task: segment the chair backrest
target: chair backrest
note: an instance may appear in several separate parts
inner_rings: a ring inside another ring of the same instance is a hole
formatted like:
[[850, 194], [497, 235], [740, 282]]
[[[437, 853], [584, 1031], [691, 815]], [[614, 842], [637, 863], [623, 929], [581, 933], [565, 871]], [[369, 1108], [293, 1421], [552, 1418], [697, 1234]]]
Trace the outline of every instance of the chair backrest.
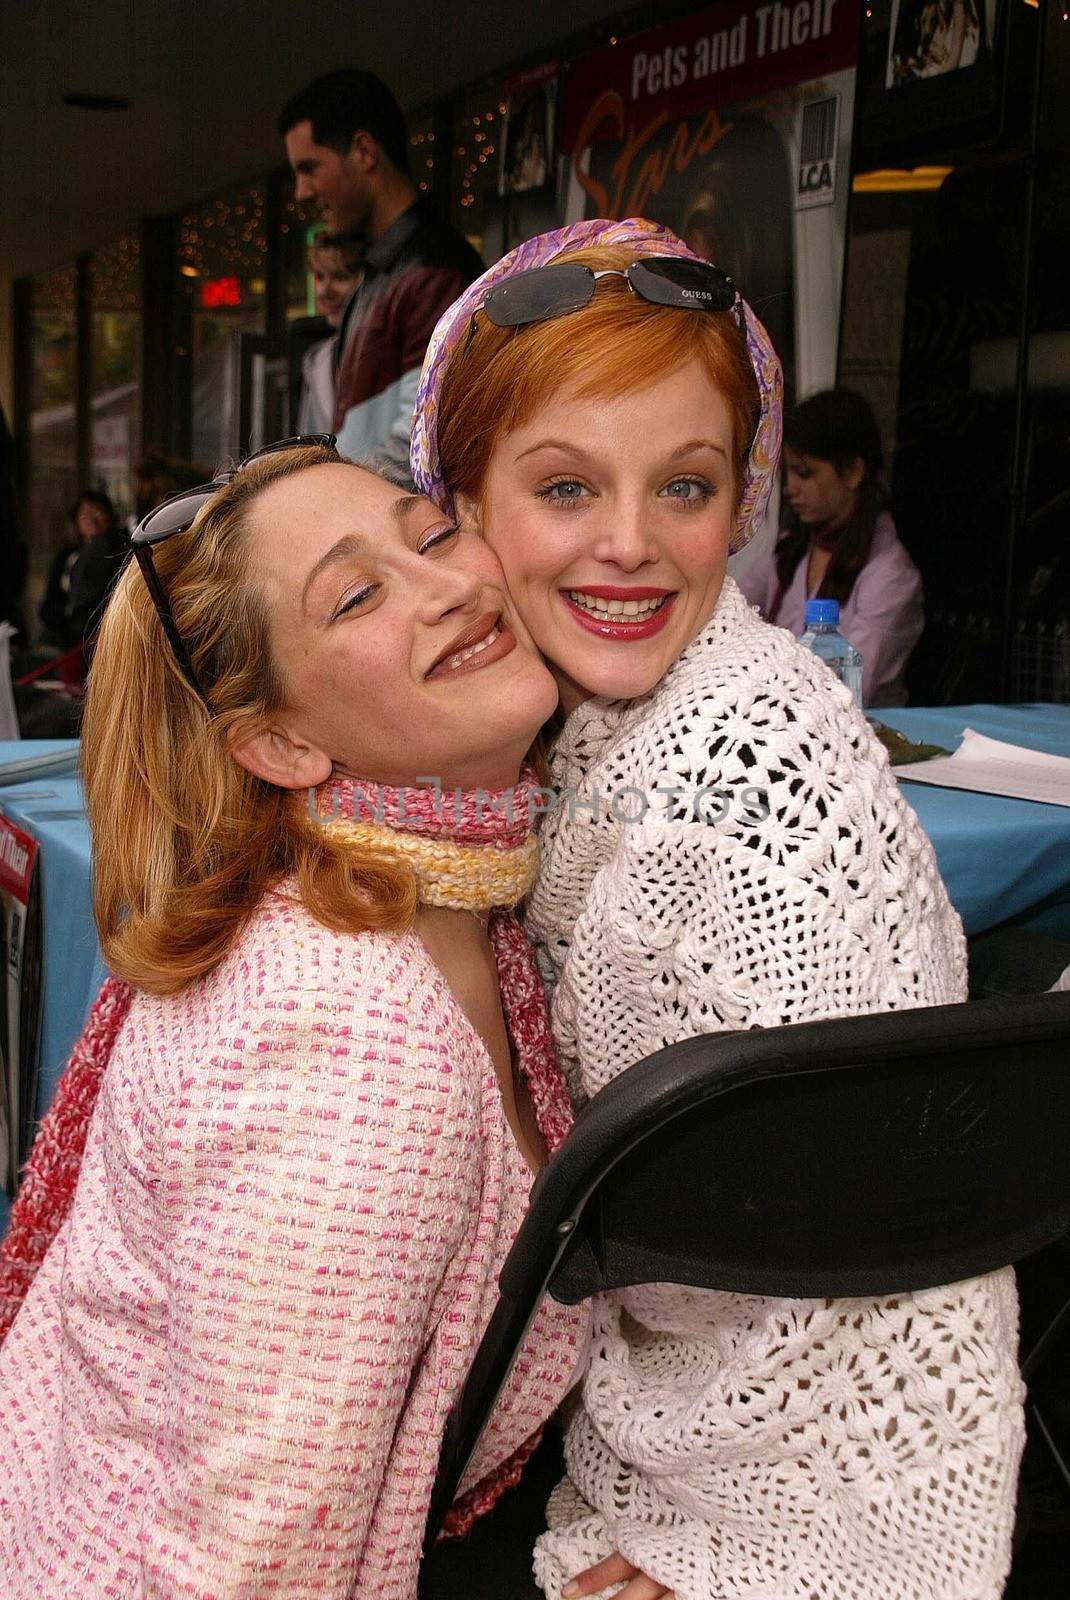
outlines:
[[661, 1281], [775, 1297], [866, 1297], [915, 1291], [996, 1270], [1070, 1232], [1070, 995], [1053, 994], [705, 1036], [666, 1049], [630, 1068], [594, 1098], [534, 1187], [530, 1208], [500, 1276], [501, 1297], [446, 1431], [428, 1531], [433, 1538], [543, 1293], [572, 1304], [605, 1289]]

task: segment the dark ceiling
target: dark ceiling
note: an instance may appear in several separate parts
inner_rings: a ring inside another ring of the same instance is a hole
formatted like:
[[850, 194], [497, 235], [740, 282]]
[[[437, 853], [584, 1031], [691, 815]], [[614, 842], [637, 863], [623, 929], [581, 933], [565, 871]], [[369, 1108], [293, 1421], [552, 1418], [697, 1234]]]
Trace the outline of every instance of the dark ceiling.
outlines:
[[[232, 181], [259, 175], [283, 159], [274, 124], [283, 101], [315, 74], [340, 65], [360, 65], [378, 72], [391, 84], [405, 108], [412, 108], [585, 28], [620, 9], [609, 0], [504, 0], [385, 0], [376, 5], [324, 0], [225, 0], [190, 0], [164, 6], [156, 0], [0, 0], [0, 278], [35, 273], [70, 261], [77, 252], [107, 242], [143, 215], [168, 212]], [[86, 111], [62, 103], [69, 92], [128, 98], [128, 111]]]

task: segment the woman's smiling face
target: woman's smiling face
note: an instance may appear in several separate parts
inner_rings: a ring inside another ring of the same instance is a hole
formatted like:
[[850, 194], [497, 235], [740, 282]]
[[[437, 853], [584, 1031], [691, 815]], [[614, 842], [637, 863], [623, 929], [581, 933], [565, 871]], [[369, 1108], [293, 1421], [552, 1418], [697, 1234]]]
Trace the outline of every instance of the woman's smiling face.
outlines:
[[283, 686], [285, 707], [273, 720], [287, 740], [316, 754], [318, 783], [333, 771], [400, 786], [437, 777], [448, 787], [503, 787], [515, 782], [524, 754], [557, 701], [555, 686], [509, 601], [496, 556], [474, 532], [459, 530], [427, 500], [404, 492], [362, 469], [341, 462], [318, 466], [271, 484], [256, 497], [247, 538], [247, 563], [268, 614], [272, 656]]
[[478, 506], [459, 504], [474, 517], [502, 565], [509, 591], [520, 617], [557, 677], [565, 714], [589, 697], [632, 698], [650, 692], [709, 619], [723, 585], [736, 505], [733, 428], [726, 400], [697, 358], [649, 387], [611, 400], [584, 397], [571, 388], [559, 392], [527, 422], [495, 442]]

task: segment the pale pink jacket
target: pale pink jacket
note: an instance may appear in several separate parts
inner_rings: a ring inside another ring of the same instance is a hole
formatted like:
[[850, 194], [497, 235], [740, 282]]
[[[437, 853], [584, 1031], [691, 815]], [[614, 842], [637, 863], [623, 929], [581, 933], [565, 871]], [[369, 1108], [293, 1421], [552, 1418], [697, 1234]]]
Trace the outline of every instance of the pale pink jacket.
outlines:
[[[411, 1600], [416, 1593], [422, 1528], [446, 1415], [496, 1297], [496, 1277], [525, 1208], [532, 1178], [510, 1135], [491, 1059], [416, 936], [334, 935], [277, 895], [268, 900], [227, 960], [209, 977], [168, 999], [136, 994], [106, 1073], [71, 1214], [47, 1255], [0, 1354], [0, 1595], [58, 1600], [267, 1600]], [[474, 1483], [516, 1451], [560, 1402], [584, 1353], [585, 1314], [547, 1302], [539, 1313], [512, 1380], [465, 1484]]]
[[[907, 702], [904, 674], [912, 652], [924, 630], [924, 599], [920, 574], [900, 540], [889, 512], [878, 514], [869, 558], [840, 612], [840, 631], [860, 652], [863, 659], [862, 704], [867, 708], [902, 706]], [[779, 587], [775, 548], [742, 574], [737, 582], [747, 600], [758, 607], [763, 617], [801, 637], [805, 630], [807, 558], [801, 559], [774, 618], [772, 612]]]

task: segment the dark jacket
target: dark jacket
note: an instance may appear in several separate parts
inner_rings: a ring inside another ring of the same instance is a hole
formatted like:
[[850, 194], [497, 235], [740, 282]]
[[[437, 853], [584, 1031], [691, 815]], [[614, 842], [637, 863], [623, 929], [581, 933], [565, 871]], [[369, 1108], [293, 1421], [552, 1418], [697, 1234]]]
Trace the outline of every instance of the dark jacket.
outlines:
[[335, 423], [341, 452], [352, 459], [387, 468], [407, 479], [409, 436], [417, 386], [428, 341], [441, 314], [483, 270], [483, 262], [465, 238], [439, 219], [429, 202], [421, 199], [403, 213], [364, 255], [364, 278], [350, 301], [339, 333]]
[[46, 642], [64, 647], [69, 644], [68, 608], [69, 604], [70, 571], [82, 547], [80, 541], [72, 540], [62, 545], [53, 558], [50, 566], [44, 595], [39, 607], [39, 616], [46, 633]]
[[123, 529], [115, 527], [105, 530], [83, 544], [71, 568], [67, 610], [68, 643], [73, 644], [92, 636], [98, 628], [106, 600], [121, 571], [129, 550], [128, 538]]

